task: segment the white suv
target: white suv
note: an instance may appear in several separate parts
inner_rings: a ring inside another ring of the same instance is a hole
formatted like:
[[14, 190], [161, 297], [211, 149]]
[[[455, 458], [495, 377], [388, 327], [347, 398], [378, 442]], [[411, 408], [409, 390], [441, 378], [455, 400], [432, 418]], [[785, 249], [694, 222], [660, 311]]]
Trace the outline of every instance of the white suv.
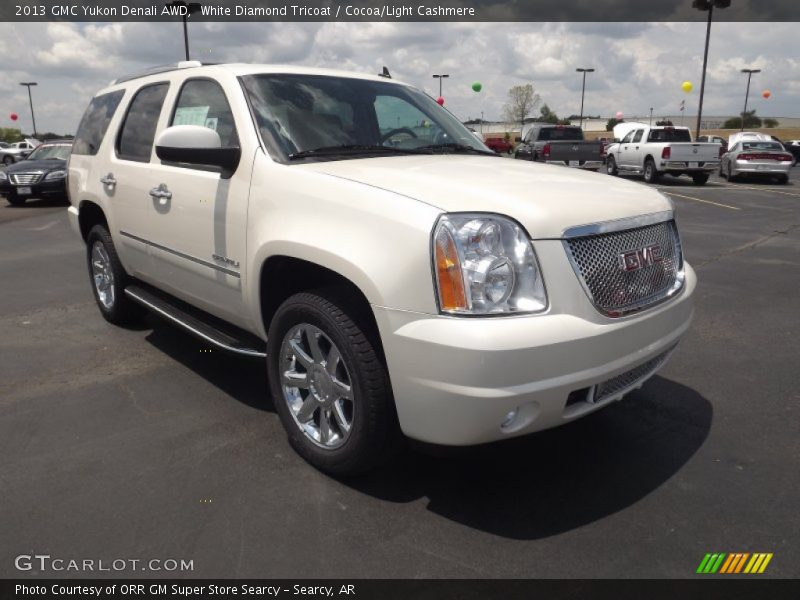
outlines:
[[387, 78], [316, 69], [235, 64], [206, 66], [190, 62], [120, 79], [94, 97], [80, 125], [69, 164], [70, 219], [87, 245], [88, 267], [100, 312], [111, 323], [124, 324], [151, 310], [218, 347], [267, 361], [271, 397], [293, 445], [310, 463], [331, 473], [355, 473], [379, 464], [407, 438], [443, 445], [470, 445], [512, 437], [567, 423], [623, 397], [662, 367], [691, 322], [695, 274], [683, 258], [671, 202], [659, 192], [639, 184], [542, 164], [506, 160], [495, 155], [450, 113], [418, 89]]

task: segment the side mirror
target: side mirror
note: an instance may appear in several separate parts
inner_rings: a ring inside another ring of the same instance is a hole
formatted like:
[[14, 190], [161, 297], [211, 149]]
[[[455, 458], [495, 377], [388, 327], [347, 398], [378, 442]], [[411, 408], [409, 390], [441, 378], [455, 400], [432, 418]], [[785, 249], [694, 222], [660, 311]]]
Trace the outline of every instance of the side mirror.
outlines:
[[219, 133], [209, 128], [196, 125], [177, 125], [165, 129], [158, 137], [156, 141], [156, 155], [163, 161], [196, 165], [216, 166], [226, 170], [233, 171], [238, 165], [241, 155], [241, 150], [237, 147], [222, 147]]
[[515, 138], [515, 142], [518, 143], [522, 142], [522, 138], [518, 136], [516, 137]]

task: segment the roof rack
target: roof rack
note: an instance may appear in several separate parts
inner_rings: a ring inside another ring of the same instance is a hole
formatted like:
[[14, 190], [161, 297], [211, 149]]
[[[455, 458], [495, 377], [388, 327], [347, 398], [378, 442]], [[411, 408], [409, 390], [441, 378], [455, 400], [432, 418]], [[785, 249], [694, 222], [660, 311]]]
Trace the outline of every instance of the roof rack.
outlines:
[[152, 75], [168, 72], [174, 70], [219, 64], [220, 63], [203, 63], [199, 61], [181, 61], [176, 63], [154, 66], [123, 76], [112, 81], [110, 85], [113, 85]]

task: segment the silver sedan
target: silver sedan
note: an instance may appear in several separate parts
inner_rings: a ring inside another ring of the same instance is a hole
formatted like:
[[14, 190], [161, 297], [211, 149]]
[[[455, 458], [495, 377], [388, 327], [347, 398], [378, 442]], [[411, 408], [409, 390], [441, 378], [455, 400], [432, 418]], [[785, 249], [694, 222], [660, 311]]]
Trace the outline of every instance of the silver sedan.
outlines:
[[744, 176], [776, 177], [780, 183], [787, 183], [789, 179], [789, 174], [795, 161], [793, 155], [784, 149], [781, 143], [772, 141], [750, 140], [745, 140], [737, 143], [724, 154], [720, 163], [720, 176], [732, 181]]

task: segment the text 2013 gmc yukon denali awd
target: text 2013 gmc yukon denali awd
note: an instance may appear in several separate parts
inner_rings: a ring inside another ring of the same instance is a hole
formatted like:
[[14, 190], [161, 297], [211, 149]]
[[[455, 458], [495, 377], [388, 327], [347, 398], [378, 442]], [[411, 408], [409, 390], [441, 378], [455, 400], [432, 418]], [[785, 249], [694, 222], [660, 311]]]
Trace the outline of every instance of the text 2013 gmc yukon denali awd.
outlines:
[[305, 68], [241, 65], [204, 66], [189, 62], [117, 80], [94, 97], [80, 125], [69, 164], [70, 219], [86, 243], [88, 268], [99, 310], [108, 321], [121, 325], [140, 316], [143, 306], [219, 347], [267, 361], [270, 393], [293, 447], [317, 468], [340, 474], [362, 471], [384, 460], [405, 436], [436, 444], [469, 446], [565, 424], [621, 398], [661, 368], [690, 324], [696, 276], [683, 257], [671, 202], [657, 190], [591, 173], [497, 158], [451, 114], [418, 89], [381, 77]]

